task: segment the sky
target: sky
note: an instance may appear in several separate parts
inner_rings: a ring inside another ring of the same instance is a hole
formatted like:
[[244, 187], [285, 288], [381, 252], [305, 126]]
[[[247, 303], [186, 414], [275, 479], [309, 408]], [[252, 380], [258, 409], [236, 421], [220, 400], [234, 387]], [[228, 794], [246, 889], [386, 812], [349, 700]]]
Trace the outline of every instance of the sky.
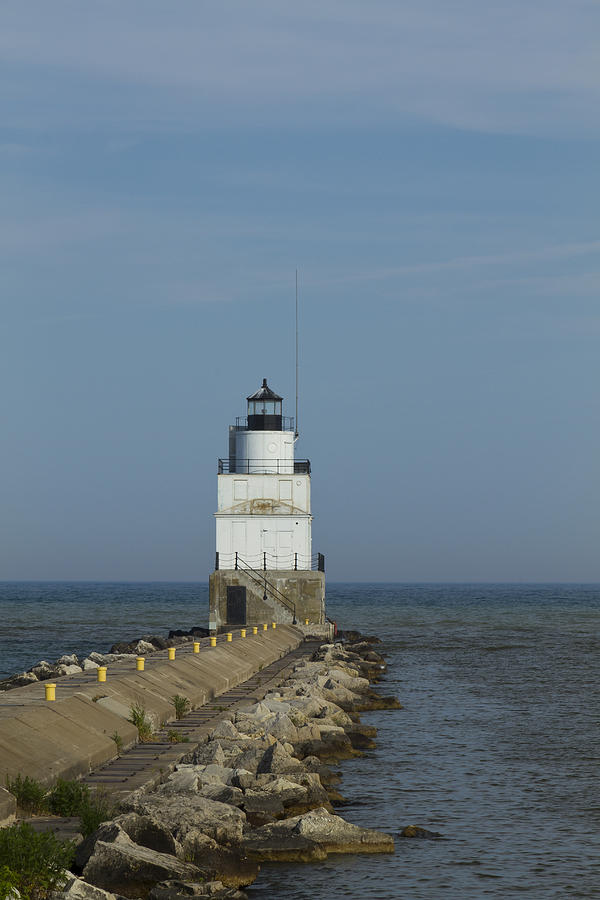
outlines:
[[600, 581], [599, 286], [600, 6], [591, 0], [533, 0], [492, 5], [473, 0], [255, 2], [6, 0], [0, 11], [0, 417], [0, 580], [206, 580], [214, 564], [217, 457], [227, 455], [227, 430], [265, 376], [294, 415], [294, 313], [296, 268], [300, 295], [299, 455], [312, 462], [313, 550], [325, 553], [328, 578], [339, 581]]

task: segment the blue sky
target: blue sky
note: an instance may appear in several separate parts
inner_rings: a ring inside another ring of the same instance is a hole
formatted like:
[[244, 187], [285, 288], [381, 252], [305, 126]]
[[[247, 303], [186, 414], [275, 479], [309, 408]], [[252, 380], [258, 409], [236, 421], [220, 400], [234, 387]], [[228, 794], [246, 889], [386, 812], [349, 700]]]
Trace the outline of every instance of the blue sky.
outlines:
[[0, 446], [0, 579], [206, 579], [213, 564], [217, 457], [226, 454], [228, 425], [264, 377], [294, 405], [294, 272], [301, 272], [301, 454], [313, 462], [314, 549], [324, 551], [334, 580], [528, 580], [599, 581], [600, 420], [598, 394], [600, 250], [597, 161], [600, 149], [599, 6], [591, 2], [507, 2], [496, 8], [477, 2], [308, 2], [296, 7], [279, 3], [6, 2], [0, 14], [0, 109], [0, 358], [3, 440]]

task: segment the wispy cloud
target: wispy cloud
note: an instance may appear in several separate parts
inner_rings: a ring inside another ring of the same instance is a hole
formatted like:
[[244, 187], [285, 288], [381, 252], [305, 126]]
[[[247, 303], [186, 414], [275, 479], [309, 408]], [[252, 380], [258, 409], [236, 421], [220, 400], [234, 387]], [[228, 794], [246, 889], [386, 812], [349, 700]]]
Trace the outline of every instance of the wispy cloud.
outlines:
[[552, 245], [526, 251], [516, 251], [505, 253], [454, 257], [446, 260], [429, 260], [418, 263], [391, 267], [379, 267], [359, 272], [352, 272], [331, 278], [321, 279], [309, 283], [317, 285], [352, 283], [358, 281], [377, 281], [411, 275], [422, 275], [455, 271], [462, 272], [489, 267], [507, 267], [512, 268], [540, 262], [558, 262], [585, 256], [600, 254], [600, 240], [579, 243]]
[[[102, 117], [101, 87], [126, 86], [134, 121], [179, 121], [190, 126], [198, 112], [209, 104], [248, 118], [270, 117], [273, 106], [288, 125], [314, 116], [352, 122], [359, 104], [362, 116], [398, 119], [415, 116], [460, 127], [510, 132], [597, 132], [599, 93], [597, 35], [600, 29], [600, 6], [581, 0], [532, 0], [527, 4], [510, 0], [496, 6], [471, 0], [449, 4], [443, 0], [413, 0], [400, 4], [386, 0], [366, 4], [357, 0], [310, 0], [296, 7], [267, 0], [211, 5], [182, 0], [175, 7], [149, 0], [127, 3], [80, 4], [74, 0], [34, 1], [3, 8], [0, 50], [6, 64], [16, 66], [15, 77], [37, 78], [42, 83], [67, 74], [77, 76], [71, 88], [81, 90], [80, 78], [87, 79], [88, 108], [85, 122]], [[23, 94], [4, 83], [3, 96], [13, 115], [22, 115]], [[70, 100], [50, 97], [51, 106]], [[150, 87], [153, 104], [143, 94]]]

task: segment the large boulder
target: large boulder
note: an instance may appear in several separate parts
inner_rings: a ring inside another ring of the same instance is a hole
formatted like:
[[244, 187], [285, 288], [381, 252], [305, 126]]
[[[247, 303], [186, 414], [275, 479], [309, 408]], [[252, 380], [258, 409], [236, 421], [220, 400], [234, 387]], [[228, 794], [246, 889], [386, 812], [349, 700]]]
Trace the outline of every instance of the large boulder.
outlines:
[[259, 870], [257, 862], [249, 859], [240, 846], [225, 846], [218, 843], [212, 838], [198, 830], [192, 828], [187, 833], [182, 841], [181, 857], [195, 864], [207, 873], [208, 877], [219, 880], [229, 887], [244, 887], [255, 881]]
[[77, 674], [83, 672], [82, 667], [77, 664], [63, 664], [61, 663], [56, 666], [56, 676], [63, 676]]
[[51, 893], [51, 900], [117, 900], [115, 894], [83, 880], [74, 875], [70, 874], [68, 879], [60, 891], [55, 891]]
[[323, 858], [329, 853], [371, 853], [394, 852], [394, 842], [392, 836], [379, 832], [354, 825], [322, 808], [318, 808], [305, 814], [262, 826], [248, 833], [244, 841], [244, 846], [249, 856], [259, 861], [305, 861], [316, 858]]
[[155, 886], [149, 893], [149, 900], [188, 900], [188, 898], [210, 898], [210, 900], [246, 900], [247, 895], [237, 889], [226, 887], [222, 881], [212, 881], [201, 884], [177, 881], [166, 881]]
[[264, 751], [256, 769], [257, 774], [267, 773], [278, 774], [300, 771], [302, 767], [301, 761], [290, 755], [278, 740], [270, 747]]
[[55, 665], [45, 660], [42, 660], [32, 667], [31, 671], [39, 681], [49, 680], [59, 676]]
[[95, 662], [87, 656], [81, 663], [83, 671], [91, 671], [96, 669], [99, 667], [99, 663]]
[[237, 808], [221, 802], [212, 800], [193, 792], [182, 792], [181, 794], [167, 795], [160, 788], [156, 791], [136, 799], [133, 811], [141, 815], [148, 815], [159, 819], [171, 832], [177, 840], [181, 841], [190, 830], [195, 829], [223, 844], [236, 844], [241, 841], [246, 819], [245, 814]]
[[298, 731], [296, 726], [285, 712], [279, 712], [273, 714], [271, 718], [265, 720], [264, 725], [265, 731], [277, 739], [277, 741], [294, 743], [298, 738]]
[[79, 659], [76, 654], [65, 654], [56, 660], [56, 665], [76, 666], [81, 669]]
[[134, 843], [118, 825], [112, 841], [96, 840], [91, 854], [83, 870], [83, 877], [87, 882], [129, 898], [146, 897], [151, 887], [159, 882], [170, 879], [178, 879], [191, 882], [205, 880], [206, 873], [193, 864], [181, 861], [172, 855], [158, 852]]
[[161, 853], [165, 853], [177, 856], [180, 849], [179, 845], [168, 828], [157, 818], [152, 816], [141, 816], [135, 813], [128, 813], [118, 817], [114, 820], [135, 843]]
[[34, 672], [30, 671], [27, 672], [19, 673], [12, 676], [11, 677], [0, 682], [0, 691], [10, 690], [14, 688], [28, 685], [37, 682], [38, 679]]

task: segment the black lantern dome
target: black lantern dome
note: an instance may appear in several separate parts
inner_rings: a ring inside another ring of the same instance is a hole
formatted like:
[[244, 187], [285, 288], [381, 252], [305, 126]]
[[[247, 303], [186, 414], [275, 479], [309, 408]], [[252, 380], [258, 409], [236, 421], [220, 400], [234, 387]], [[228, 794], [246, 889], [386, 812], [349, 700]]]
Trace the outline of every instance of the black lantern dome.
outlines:
[[263, 379], [262, 387], [253, 394], [247, 397], [248, 407], [248, 430], [282, 431], [282, 398], [267, 386], [267, 380]]

